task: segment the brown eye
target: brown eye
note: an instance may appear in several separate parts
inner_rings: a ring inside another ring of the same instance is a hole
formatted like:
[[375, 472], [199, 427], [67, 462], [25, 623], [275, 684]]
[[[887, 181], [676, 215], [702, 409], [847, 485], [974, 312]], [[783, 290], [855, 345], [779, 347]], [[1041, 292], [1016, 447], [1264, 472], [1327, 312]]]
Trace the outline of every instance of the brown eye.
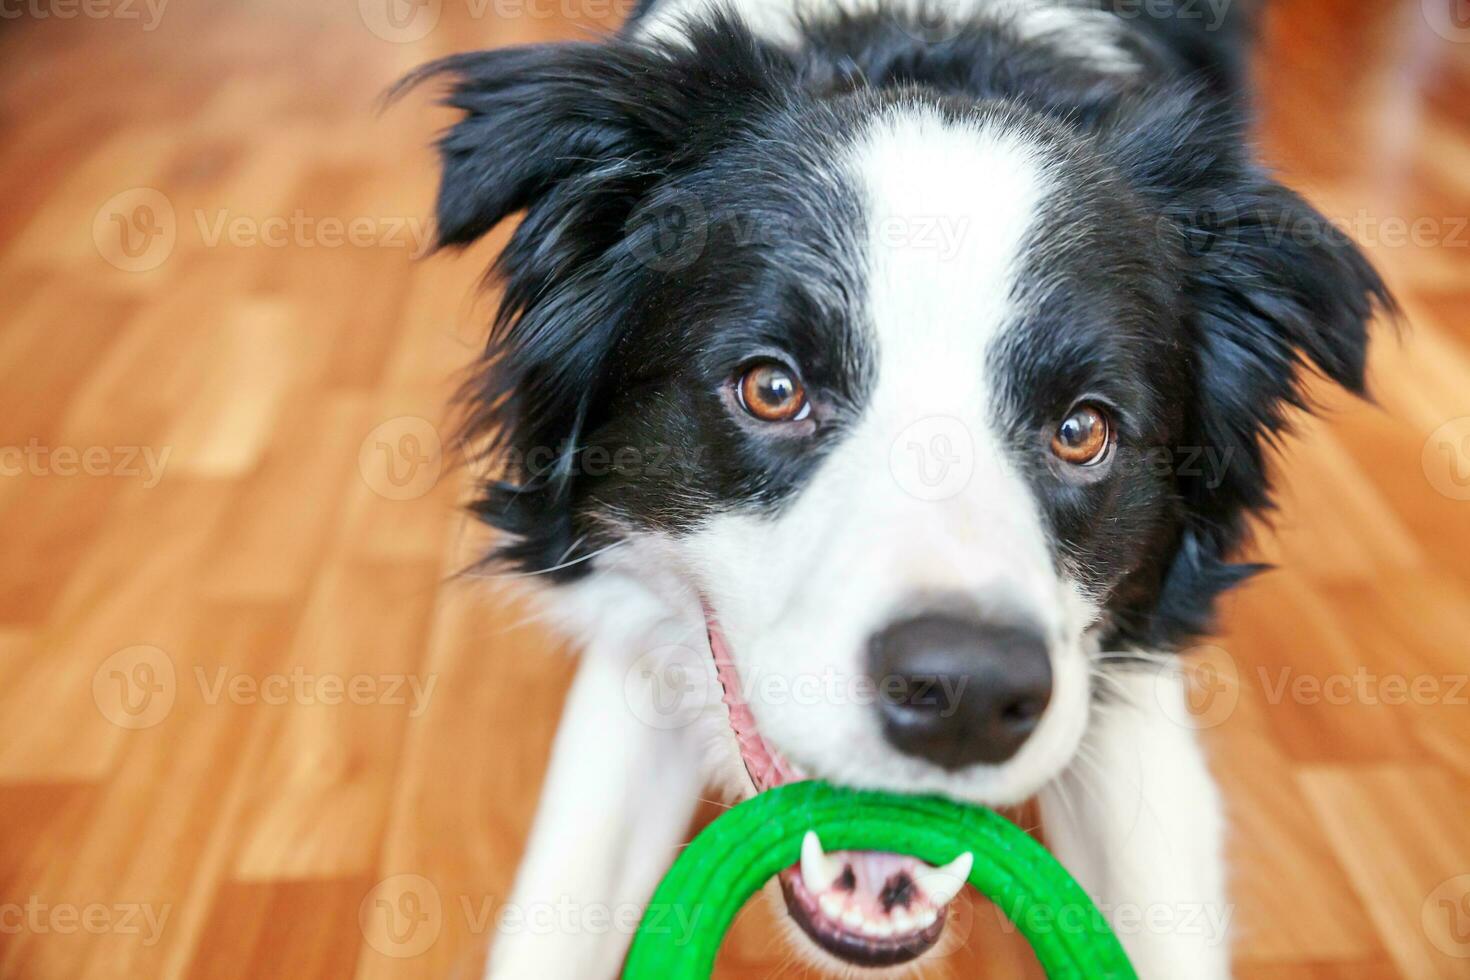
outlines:
[[1051, 450], [1060, 459], [1070, 464], [1081, 466], [1096, 465], [1106, 456], [1110, 443], [1110, 425], [1107, 417], [1099, 408], [1089, 405], [1079, 405], [1057, 427], [1051, 439]]
[[738, 389], [741, 404], [749, 414], [764, 421], [773, 422], [795, 421], [806, 416], [808, 409], [804, 390], [793, 372], [776, 361], [764, 361], [749, 368], [740, 379]]

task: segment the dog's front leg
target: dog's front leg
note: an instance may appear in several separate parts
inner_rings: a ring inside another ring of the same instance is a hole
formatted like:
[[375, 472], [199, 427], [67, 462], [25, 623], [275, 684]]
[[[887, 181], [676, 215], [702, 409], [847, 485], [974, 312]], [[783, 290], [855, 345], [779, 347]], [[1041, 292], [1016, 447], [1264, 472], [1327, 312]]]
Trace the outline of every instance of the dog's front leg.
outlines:
[[633, 657], [626, 648], [589, 650], [583, 657], [565, 704], [537, 814], [508, 906], [498, 918], [487, 974], [493, 980], [526, 980], [530, 978], [594, 980], [616, 976], [640, 914], [688, 828], [701, 786], [696, 752], [686, 731], [650, 726], [647, 714], [630, 705], [626, 681]]
[[1043, 823], [1051, 848], [1094, 899], [1113, 926], [1143, 980], [1219, 980], [1230, 976], [1229, 927], [1234, 908], [1226, 902], [1222, 851], [1223, 817], [1219, 795], [1186, 710], [1182, 677], [1168, 667], [1115, 670], [1102, 688], [1084, 744], [1072, 768], [1040, 795]]

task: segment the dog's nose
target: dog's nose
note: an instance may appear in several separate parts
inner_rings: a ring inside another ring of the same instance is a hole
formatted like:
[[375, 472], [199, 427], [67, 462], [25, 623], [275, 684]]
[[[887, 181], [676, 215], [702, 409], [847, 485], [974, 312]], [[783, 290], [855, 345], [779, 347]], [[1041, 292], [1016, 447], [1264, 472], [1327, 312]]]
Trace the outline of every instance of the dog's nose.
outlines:
[[988, 622], [965, 615], [930, 613], [893, 623], [874, 636], [870, 645], [870, 669], [876, 683], [885, 737], [901, 752], [926, 759], [952, 771], [977, 763], [998, 764], [1012, 757], [1034, 730], [1052, 695], [1052, 673], [1046, 644], [1039, 630], [1028, 626]]

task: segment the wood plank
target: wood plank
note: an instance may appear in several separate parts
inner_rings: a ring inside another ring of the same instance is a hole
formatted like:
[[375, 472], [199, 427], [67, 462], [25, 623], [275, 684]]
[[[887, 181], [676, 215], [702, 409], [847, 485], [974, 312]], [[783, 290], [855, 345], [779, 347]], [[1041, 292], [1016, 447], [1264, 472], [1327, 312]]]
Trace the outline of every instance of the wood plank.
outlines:
[[1299, 776], [1300, 785], [1316, 810], [1322, 826], [1403, 976], [1414, 978], [1464, 978], [1470, 961], [1470, 851], [1463, 824], [1470, 793], [1439, 771], [1399, 767], [1341, 769], [1324, 767], [1305, 769]]

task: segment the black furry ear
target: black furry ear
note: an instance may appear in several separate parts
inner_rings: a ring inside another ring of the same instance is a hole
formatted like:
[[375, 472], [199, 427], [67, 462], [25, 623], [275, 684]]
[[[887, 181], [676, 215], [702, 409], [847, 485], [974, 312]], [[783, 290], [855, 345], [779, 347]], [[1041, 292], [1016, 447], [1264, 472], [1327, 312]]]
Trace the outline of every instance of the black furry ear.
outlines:
[[508, 216], [527, 207], [556, 182], [619, 158], [619, 151], [637, 140], [630, 121], [617, 112], [610, 90], [619, 85], [629, 68], [593, 44], [548, 44], [457, 55], [423, 67], [399, 84], [400, 91], [439, 76], [451, 81], [445, 103], [465, 114], [438, 142], [443, 170], [437, 202], [438, 245], [468, 245]]
[[1268, 499], [1262, 456], [1263, 446], [1286, 428], [1288, 408], [1309, 408], [1302, 390], [1304, 369], [1312, 369], [1354, 393], [1364, 395], [1369, 325], [1380, 310], [1391, 310], [1394, 303], [1378, 275], [1348, 236], [1294, 193], [1260, 174], [1253, 174], [1230, 195], [1194, 214], [1193, 274], [1186, 301], [1199, 345], [1199, 423], [1206, 445], [1235, 451], [1230, 463], [1238, 468], [1234, 503], [1249, 507], [1264, 506]]
[[1176, 482], [1186, 518], [1179, 554], [1165, 582], [1154, 639], [1173, 638], [1206, 628], [1212, 598], [1256, 569], [1226, 562], [1245, 536], [1248, 514], [1271, 506], [1267, 450], [1288, 429], [1290, 410], [1310, 408], [1302, 383], [1312, 370], [1358, 394], [1364, 394], [1369, 325], [1378, 313], [1396, 309], [1383, 282], [1352, 240], [1300, 197], [1278, 183], [1247, 156], [1243, 121], [1237, 113], [1191, 89], [1157, 93], [1120, 111], [1109, 148], [1139, 186], [1165, 206], [1167, 228], [1179, 241], [1183, 317], [1196, 351], [1195, 389], [1181, 452], [1213, 455], [1208, 474], [1180, 467]]
[[633, 43], [619, 38], [603, 43], [551, 43], [460, 54], [425, 65], [398, 83], [388, 95], [390, 101], [428, 81], [442, 79], [449, 83], [444, 103], [465, 114], [439, 141], [443, 173], [437, 205], [439, 245], [467, 245], [504, 218], [529, 207], [564, 180], [589, 176], [626, 185], [645, 183], [662, 174], [706, 134], [738, 118], [751, 99], [781, 91], [778, 76], [792, 67], [737, 24], [719, 16], [693, 29], [687, 43]]
[[467, 245], [516, 212], [526, 213], [494, 267], [505, 288], [487, 348], [461, 393], [468, 411], [462, 439], [473, 455], [492, 455], [490, 479], [472, 509], [508, 535], [497, 556], [529, 572], [565, 564], [582, 543], [573, 530], [576, 460], [583, 431], [595, 420], [606, 362], [661, 270], [656, 240], [667, 212], [679, 211], [679, 194], [665, 192], [680, 176], [793, 90], [791, 59], [725, 18], [711, 18], [678, 43], [638, 44], [627, 41], [550, 44], [463, 54], [427, 65], [398, 84], [389, 99], [429, 80], [447, 80], [446, 103], [464, 114], [439, 140], [442, 176], [437, 205], [438, 245]]

